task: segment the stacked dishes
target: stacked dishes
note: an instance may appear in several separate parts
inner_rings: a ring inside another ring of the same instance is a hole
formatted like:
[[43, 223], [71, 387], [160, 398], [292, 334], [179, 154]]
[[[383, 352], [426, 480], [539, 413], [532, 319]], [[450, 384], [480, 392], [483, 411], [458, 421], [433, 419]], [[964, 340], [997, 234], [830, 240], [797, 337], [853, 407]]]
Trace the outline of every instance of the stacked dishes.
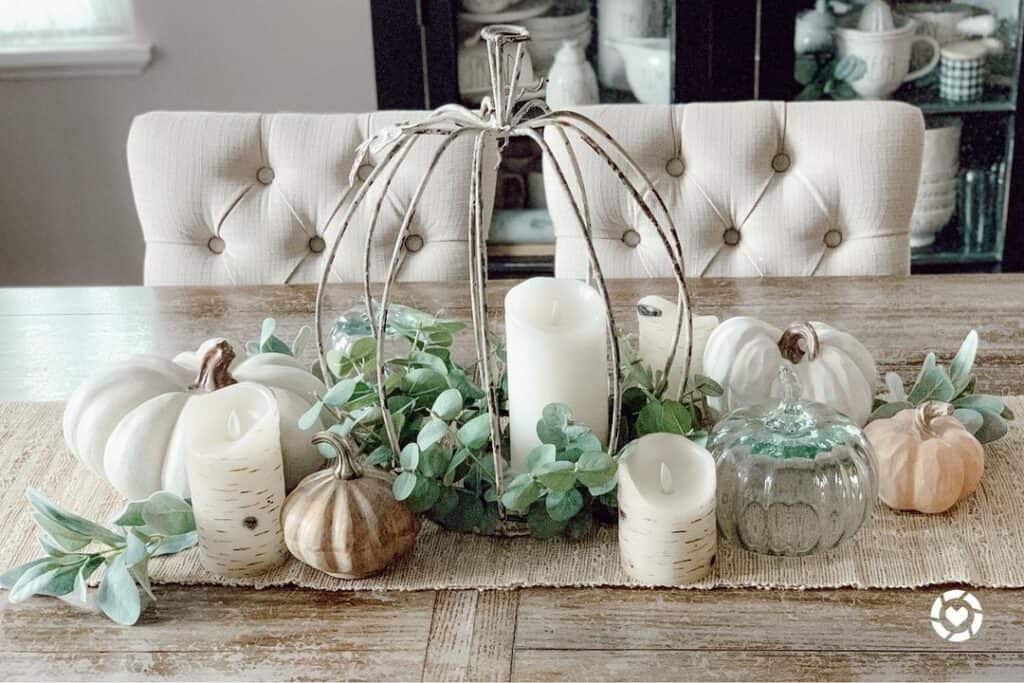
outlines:
[[546, 74], [554, 59], [556, 53], [565, 41], [576, 41], [585, 52], [590, 43], [592, 36], [589, 0], [560, 0], [549, 11], [540, 16], [523, 19], [520, 23], [531, 33], [531, 40], [528, 47], [535, 70], [539, 73]]
[[961, 126], [959, 119], [949, 119], [939, 122], [939, 127], [930, 128], [925, 131], [921, 176], [917, 198], [912, 215], [910, 243], [912, 247], [923, 247], [933, 243], [938, 232], [949, 223], [955, 210], [958, 185]]

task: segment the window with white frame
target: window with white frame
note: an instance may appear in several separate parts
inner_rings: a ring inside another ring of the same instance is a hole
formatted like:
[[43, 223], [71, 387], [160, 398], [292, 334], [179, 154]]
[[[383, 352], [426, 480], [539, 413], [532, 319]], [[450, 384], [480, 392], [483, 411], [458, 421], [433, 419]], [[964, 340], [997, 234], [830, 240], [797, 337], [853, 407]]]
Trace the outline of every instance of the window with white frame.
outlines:
[[27, 78], [97, 75], [114, 75], [139, 73], [150, 60], [151, 46], [136, 39], [132, 0], [0, 0], [0, 78]]

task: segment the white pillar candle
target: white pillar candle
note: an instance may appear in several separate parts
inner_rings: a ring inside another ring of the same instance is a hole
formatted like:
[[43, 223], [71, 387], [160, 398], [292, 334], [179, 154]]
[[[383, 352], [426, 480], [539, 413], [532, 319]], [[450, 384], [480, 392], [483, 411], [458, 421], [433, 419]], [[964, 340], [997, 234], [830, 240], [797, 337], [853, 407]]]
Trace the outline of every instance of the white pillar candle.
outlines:
[[716, 470], [713, 458], [707, 450], [679, 434], [647, 434], [631, 444], [618, 469], [619, 542], [621, 562], [625, 570], [634, 580], [643, 584], [676, 586], [697, 581], [709, 573], [717, 548], [717, 535], [715, 509], [716, 493]]
[[[675, 330], [677, 306], [675, 302], [659, 296], [647, 296], [639, 301], [637, 307], [639, 336], [638, 353], [640, 358], [655, 370], [663, 371], [667, 360]], [[690, 376], [702, 373], [702, 360], [707, 341], [711, 333], [720, 322], [716, 316], [693, 316], [693, 349], [690, 368]], [[687, 346], [687, 332], [684, 320], [670, 374], [666, 396], [674, 398], [679, 387]]]
[[583, 282], [568, 279], [532, 278], [512, 288], [505, 297], [506, 344], [510, 418], [511, 468], [512, 472], [524, 472], [529, 452], [540, 443], [536, 433], [536, 426], [546, 405], [557, 402], [564, 403], [571, 409], [574, 420], [590, 427], [598, 438], [606, 443], [608, 435], [609, 405], [608, 397], [607, 318], [603, 300], [598, 291]]
[[185, 431], [187, 471], [199, 541], [201, 563], [208, 571], [225, 576], [245, 576], [263, 573], [280, 565], [288, 557], [279, 515], [286, 496], [280, 436], [280, 415], [276, 399], [270, 389], [254, 383], [239, 383], [205, 395], [198, 395], [188, 402], [178, 426]]

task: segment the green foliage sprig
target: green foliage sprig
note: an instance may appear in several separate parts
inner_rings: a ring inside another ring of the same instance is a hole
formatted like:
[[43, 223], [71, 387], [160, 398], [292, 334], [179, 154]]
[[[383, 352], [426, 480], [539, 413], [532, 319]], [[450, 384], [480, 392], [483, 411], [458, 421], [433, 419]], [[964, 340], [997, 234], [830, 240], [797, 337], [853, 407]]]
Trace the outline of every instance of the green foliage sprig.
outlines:
[[311, 328], [307, 326], [301, 327], [294, 340], [290, 345], [274, 335], [278, 324], [274, 318], [267, 318], [262, 321], [260, 337], [258, 341], [250, 341], [245, 344], [246, 352], [250, 355], [257, 355], [261, 353], [280, 353], [296, 357], [300, 356], [308, 343], [312, 333]]
[[572, 422], [569, 407], [555, 402], [545, 407], [536, 428], [541, 444], [528, 455], [528, 471], [513, 478], [502, 497], [502, 502], [509, 511], [525, 515], [530, 533], [539, 538], [549, 538], [564, 534], [572, 538], [579, 538], [589, 531], [595, 519], [614, 519], [617, 459], [606, 453], [600, 441], [587, 426]]
[[[62, 509], [32, 488], [26, 494], [39, 530], [38, 541], [46, 556], [13, 568], [0, 575], [0, 585], [10, 591], [9, 602], [16, 603], [35, 595], [54, 596], [81, 607], [89, 607], [88, 581], [101, 566], [107, 566], [97, 593], [98, 607], [113, 621], [127, 626], [136, 623], [147, 601], [156, 601], [149, 580], [148, 563], [151, 558], [176, 553], [197, 544], [195, 522], [190, 504], [171, 492], [156, 492], [145, 501], [132, 502], [111, 522], [118, 530], [113, 530]], [[88, 547], [103, 546], [97, 550], [87, 551]]]
[[891, 417], [902, 410], [915, 407], [929, 400], [935, 400], [953, 404], [955, 410], [954, 415], [980, 442], [985, 443], [1001, 438], [1008, 432], [1007, 420], [1014, 420], [1014, 415], [997, 396], [975, 393], [976, 379], [972, 372], [980, 338], [975, 330], [971, 330], [947, 369], [938, 365], [935, 353], [928, 354], [914, 383], [908, 394], [899, 375], [893, 372], [886, 373], [885, 380], [888, 391], [875, 399], [874, 410], [868, 421]]
[[696, 441], [705, 439], [712, 422], [707, 398], [720, 396], [724, 393], [722, 387], [712, 379], [696, 374], [687, 384], [679, 400], [665, 397], [668, 381], [663, 369], [654, 369], [640, 358], [630, 336], [623, 336], [620, 342], [620, 355], [622, 359], [623, 388], [622, 415], [623, 443], [647, 434], [660, 432], [680, 434]]
[[866, 61], [855, 55], [848, 55], [842, 58], [834, 56], [828, 52], [815, 52], [798, 55], [795, 61], [794, 70], [795, 80], [805, 88], [794, 98], [798, 100], [817, 100], [827, 96], [837, 100], [855, 99], [858, 95], [849, 84], [855, 82], [864, 76], [867, 70]]

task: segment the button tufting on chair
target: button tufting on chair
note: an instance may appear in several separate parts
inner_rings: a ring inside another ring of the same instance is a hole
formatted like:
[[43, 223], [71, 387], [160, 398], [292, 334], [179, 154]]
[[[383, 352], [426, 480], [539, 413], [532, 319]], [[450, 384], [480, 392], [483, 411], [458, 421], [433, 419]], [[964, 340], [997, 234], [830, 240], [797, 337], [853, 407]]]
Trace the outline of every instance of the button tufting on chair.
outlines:
[[[653, 183], [664, 202], [682, 248], [686, 275], [693, 277], [749, 277], [825, 275], [909, 275], [910, 260], [909, 227], [918, 187], [924, 126], [921, 109], [895, 101], [787, 102], [756, 101], [665, 105], [604, 105], [573, 108], [616, 138], [640, 169], [636, 174], [623, 170], [644, 196], [650, 198], [643, 175]], [[672, 264], [658, 240], [645, 249], [624, 249], [624, 232], [634, 229], [642, 235], [657, 235], [652, 221], [623, 187], [614, 170], [575, 135], [566, 139], [550, 128], [544, 134], [564, 172], [571, 173], [573, 161], [564, 146], [572, 146], [589, 202], [593, 247], [607, 278], [672, 277]], [[588, 252], [572, 205], [547, 160], [544, 167], [546, 198], [555, 235], [555, 272], [559, 277], [580, 278], [587, 276]], [[672, 228], [653, 201], [650, 208], [666, 231]], [[841, 225], [841, 234], [825, 236]]]
[[424, 246], [424, 240], [419, 234], [410, 234], [405, 237], [404, 246], [407, 251], [414, 253], [420, 251]]
[[[369, 218], [378, 210], [369, 262], [371, 281], [381, 282], [387, 274], [399, 231], [419, 184], [443, 140], [440, 136], [423, 136], [391, 179], [386, 202], [375, 186], [351, 215], [353, 165], [363, 143], [379, 132], [430, 115], [422, 111], [389, 111], [357, 114], [278, 114], [187, 112], [151, 112], [134, 118], [126, 148], [133, 193], [146, 244], [144, 278], [146, 285], [245, 285], [319, 282], [325, 258], [347, 216], [348, 223], [332, 264], [331, 281], [362, 282]], [[469, 188], [473, 173], [474, 139], [465, 135], [450, 143], [433, 170], [428, 191], [422, 194], [410, 218], [408, 251], [422, 250], [418, 257], [401, 260], [398, 281], [447, 281], [468, 279]], [[498, 143], [492, 138], [485, 143], [483, 170], [484, 224], [489, 224], [494, 194]], [[358, 171], [366, 179], [374, 167], [367, 162]]]
[[365, 182], [369, 177], [373, 170], [373, 165], [368, 163], [364, 163], [359, 166], [356, 172], [356, 176], [358, 180]]
[[636, 230], [630, 229], [622, 233], [622, 242], [632, 248], [638, 247], [641, 242], [641, 236]]
[[772, 159], [771, 164], [773, 171], [780, 173], [787, 171], [791, 164], [790, 156], [784, 152], [778, 152]]
[[825, 245], [830, 248], [836, 248], [843, 242], [843, 234], [838, 229], [832, 229], [825, 233], [823, 240]]

